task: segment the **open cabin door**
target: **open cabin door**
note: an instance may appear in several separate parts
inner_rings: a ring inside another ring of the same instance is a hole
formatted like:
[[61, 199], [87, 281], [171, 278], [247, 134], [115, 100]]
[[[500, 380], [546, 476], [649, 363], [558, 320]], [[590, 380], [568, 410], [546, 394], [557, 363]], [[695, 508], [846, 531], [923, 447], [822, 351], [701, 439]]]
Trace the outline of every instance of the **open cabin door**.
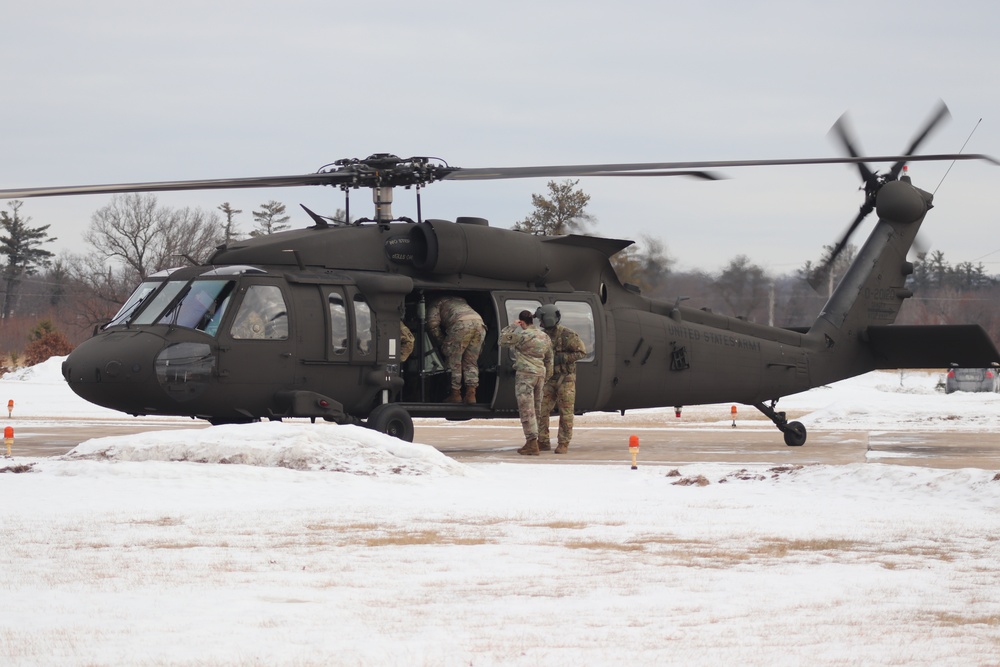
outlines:
[[[502, 320], [501, 328], [518, 319], [518, 313], [524, 309], [534, 313], [542, 304], [554, 304], [561, 314], [560, 324], [572, 330], [579, 335], [587, 350], [587, 355], [576, 364], [576, 381], [577, 387], [575, 411], [580, 412], [595, 409], [600, 398], [601, 376], [601, 342], [604, 338], [604, 321], [594, 295], [588, 293], [570, 294], [543, 294], [527, 292], [495, 292], [494, 297]], [[513, 388], [514, 374], [512, 353], [508, 350], [502, 350], [500, 356], [498, 397], [495, 406], [516, 410]]]
[[405, 298], [403, 321], [415, 337], [414, 349], [409, 358], [400, 365], [404, 382], [400, 397], [401, 402], [412, 404], [441, 404], [450, 393], [451, 375], [440, 347], [440, 341], [434, 341], [427, 330], [427, 309], [435, 298], [446, 294], [460, 296], [482, 317], [486, 330], [478, 363], [479, 383], [477, 393], [477, 406], [488, 408], [492, 406], [497, 386], [498, 342], [499, 329], [504, 325], [499, 323], [496, 309], [489, 292], [481, 290], [441, 290], [421, 288], [416, 290]]

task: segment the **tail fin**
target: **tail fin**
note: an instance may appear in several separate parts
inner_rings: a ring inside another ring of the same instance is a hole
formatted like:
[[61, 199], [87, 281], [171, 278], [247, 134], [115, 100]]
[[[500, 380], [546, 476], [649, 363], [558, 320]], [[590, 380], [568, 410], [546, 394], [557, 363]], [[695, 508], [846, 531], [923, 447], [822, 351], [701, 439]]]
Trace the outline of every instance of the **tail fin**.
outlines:
[[905, 299], [913, 294], [905, 286], [906, 277], [914, 270], [906, 257], [927, 212], [932, 206], [932, 195], [911, 185], [907, 177], [902, 180], [888, 182], [879, 190], [875, 206], [880, 220], [806, 336], [827, 353], [816, 356], [810, 370], [814, 380], [828, 382], [865, 372], [877, 367], [865, 337], [869, 326], [893, 324]]

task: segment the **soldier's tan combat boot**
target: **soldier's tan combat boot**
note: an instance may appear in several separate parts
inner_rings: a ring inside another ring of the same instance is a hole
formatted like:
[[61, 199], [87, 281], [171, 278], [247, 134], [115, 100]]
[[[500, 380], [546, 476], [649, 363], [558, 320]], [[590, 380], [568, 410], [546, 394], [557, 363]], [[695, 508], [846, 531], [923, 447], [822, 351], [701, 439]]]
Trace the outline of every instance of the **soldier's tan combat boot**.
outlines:
[[538, 449], [541, 451], [551, 451], [551, 444], [547, 441], [544, 442], [540, 440], [538, 442]]
[[476, 391], [477, 387], [473, 386], [467, 386], [465, 389], [464, 403], [469, 404], [475, 404], [477, 401], [476, 395]]
[[462, 403], [462, 398], [459, 386], [452, 389], [452, 393], [446, 398], [444, 402], [449, 403]]
[[539, 455], [539, 449], [537, 437], [532, 439], [527, 440], [526, 444], [521, 448], [517, 450], [518, 454], [525, 455]]
[[555, 451], [554, 449], [554, 454], [565, 454], [568, 450], [568, 443], [561, 443], [557, 445]]

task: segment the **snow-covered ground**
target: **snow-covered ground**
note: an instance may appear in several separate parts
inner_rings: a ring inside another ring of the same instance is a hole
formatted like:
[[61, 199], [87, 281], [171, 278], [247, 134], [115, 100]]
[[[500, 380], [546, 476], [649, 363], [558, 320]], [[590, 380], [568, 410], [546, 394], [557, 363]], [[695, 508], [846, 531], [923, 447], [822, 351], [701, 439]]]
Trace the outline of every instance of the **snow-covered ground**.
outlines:
[[[0, 460], [0, 665], [600, 665], [833, 664], [978, 665], [1000, 663], [1000, 478], [995, 471], [867, 464], [799, 467], [703, 463], [678, 468], [526, 463], [459, 464], [426, 445], [404, 443], [361, 428], [301, 423], [259, 423], [90, 440], [64, 458]], [[1000, 394], [945, 394], [936, 389], [941, 372], [875, 373], [781, 400], [780, 409], [799, 412], [809, 429], [995, 431], [1000, 425]], [[58, 378], [58, 359], [0, 379], [0, 399], [12, 398], [19, 417], [112, 418], [115, 414], [77, 401]], [[685, 409], [685, 422], [712, 421], [724, 405]], [[672, 410], [631, 412], [626, 418], [676, 423]]]

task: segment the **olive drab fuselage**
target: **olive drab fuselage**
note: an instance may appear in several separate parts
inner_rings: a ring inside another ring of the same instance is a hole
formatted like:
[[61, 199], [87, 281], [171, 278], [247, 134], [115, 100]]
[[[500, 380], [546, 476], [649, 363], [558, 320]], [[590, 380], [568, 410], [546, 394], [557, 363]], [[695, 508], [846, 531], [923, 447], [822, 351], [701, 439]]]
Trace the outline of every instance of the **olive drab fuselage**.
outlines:
[[[75, 392], [92, 402], [136, 415], [188, 415], [219, 423], [267, 418], [308, 417], [346, 423], [363, 420], [384, 404], [395, 403], [412, 417], [514, 417], [512, 357], [498, 345], [497, 334], [523, 311], [555, 303], [565, 324], [582, 336], [588, 355], [577, 362], [577, 413], [732, 401], [757, 406], [824, 383], [905, 361], [907, 327], [889, 327], [905, 297], [906, 252], [930, 203], [930, 195], [902, 181], [885, 186], [878, 200], [881, 219], [850, 270], [810, 330], [794, 330], [766, 326], [643, 297], [633, 286], [620, 284], [608, 258], [630, 242], [586, 236], [540, 237], [490, 226], [480, 219], [318, 227], [255, 238], [219, 250], [205, 265], [176, 269], [147, 279], [113, 320], [69, 355], [63, 374]], [[488, 329], [480, 362], [480, 389], [476, 405], [445, 404], [450, 380], [423, 322], [427, 303], [441, 294], [459, 294], [482, 315]], [[924, 353], [912, 362], [932, 366], [938, 358], [970, 367], [996, 351], [973, 332], [950, 330], [973, 343]], [[399, 361], [401, 320], [416, 334], [416, 349], [405, 363]]]
[[[375, 205], [375, 219], [345, 223], [306, 210], [315, 226], [253, 238], [221, 247], [202, 264], [163, 272], [145, 279], [115, 317], [69, 355], [62, 370], [73, 391], [95, 403], [135, 415], [187, 415], [218, 423], [299, 417], [365, 425], [409, 440], [413, 434], [412, 417], [513, 417], [516, 413], [512, 356], [498, 344], [498, 333], [523, 311], [553, 304], [562, 314], [562, 323], [580, 335], [588, 353], [576, 364], [576, 413], [731, 401], [753, 405], [772, 420], [792, 446], [805, 443], [805, 428], [774, 409], [779, 397], [878, 368], [981, 366], [1000, 361], [996, 347], [980, 326], [901, 327], [891, 325], [909, 291], [904, 285], [913, 268], [905, 258], [933, 197], [912, 185], [903, 171], [910, 160], [998, 160], [983, 154], [915, 155], [917, 147], [949, 113], [942, 103], [903, 155], [870, 158], [874, 162], [894, 162], [885, 174], [873, 171], [859, 155], [841, 119], [833, 128], [851, 157], [461, 168], [432, 157], [401, 158], [387, 153], [337, 160], [312, 173], [281, 176], [2, 189], [0, 198], [247, 188], [332, 186], [345, 192], [343, 220], [351, 220], [349, 192], [369, 188]], [[827, 269], [862, 220], [876, 210], [880, 220], [811, 328], [801, 330], [760, 325], [679, 305], [647, 298], [634, 286], [620, 283], [609, 259], [632, 241], [575, 235], [543, 237], [490, 226], [483, 218], [423, 219], [420, 188], [439, 181], [476, 181], [518, 178], [673, 176], [715, 180], [714, 168], [853, 163], [860, 171], [865, 199], [853, 223], [822, 266]], [[428, 303], [442, 295], [459, 295], [481, 315], [487, 330], [478, 364], [479, 390], [463, 404], [448, 402], [452, 378], [426, 328]], [[393, 189], [404, 188], [416, 192], [417, 221], [392, 216]], [[401, 322], [415, 335], [413, 352], [401, 361]]]

